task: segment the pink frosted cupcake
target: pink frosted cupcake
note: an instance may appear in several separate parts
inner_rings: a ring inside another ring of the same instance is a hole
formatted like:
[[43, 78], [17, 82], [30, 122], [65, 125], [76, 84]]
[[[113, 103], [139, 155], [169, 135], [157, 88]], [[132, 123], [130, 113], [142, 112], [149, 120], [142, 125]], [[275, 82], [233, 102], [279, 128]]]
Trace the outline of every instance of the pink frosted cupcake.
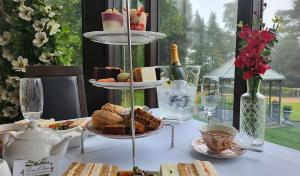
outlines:
[[144, 31], [146, 30], [146, 26], [148, 14], [142, 11], [145, 9], [142, 7], [139, 9], [131, 9], [130, 14], [130, 26], [131, 30], [135, 30]]
[[101, 13], [102, 17], [103, 29], [105, 31], [122, 31], [123, 29], [123, 25], [124, 21], [123, 16], [118, 10], [113, 8], [114, 9], [109, 9], [104, 12]]

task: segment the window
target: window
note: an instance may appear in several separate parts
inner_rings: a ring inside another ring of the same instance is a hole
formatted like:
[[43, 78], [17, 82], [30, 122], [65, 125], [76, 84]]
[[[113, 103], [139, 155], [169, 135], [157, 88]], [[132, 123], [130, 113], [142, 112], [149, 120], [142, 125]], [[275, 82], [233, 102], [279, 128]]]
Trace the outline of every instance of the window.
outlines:
[[199, 81], [195, 113], [195, 118], [205, 120], [205, 115], [202, 101], [200, 97], [201, 92], [200, 88], [203, 87], [206, 92], [210, 94], [217, 92], [220, 96], [214, 111], [214, 115], [215, 120], [227, 123], [232, 125], [233, 109], [233, 91], [234, 69], [233, 63], [235, 57], [237, 13], [237, 0], [215, 0], [211, 1], [199, 0], [160, 0], [160, 32], [167, 34], [167, 38], [159, 42], [159, 65], [169, 65], [170, 61], [169, 46], [173, 43], [177, 43], [180, 57], [182, 65], [202, 65]]
[[[280, 116], [281, 126], [276, 125], [275, 128], [270, 128], [266, 130], [266, 139], [272, 142], [300, 150], [300, 128], [299, 124], [300, 118], [300, 73], [299, 69], [300, 65], [300, 25], [299, 21], [300, 17], [300, 0], [290, 0], [286, 1], [274, 0], [265, 0], [267, 7], [264, 13], [264, 20], [268, 26], [272, 25], [272, 18], [277, 15], [283, 18], [280, 34], [278, 38], [279, 42], [276, 46], [271, 56], [272, 61], [271, 63], [272, 69], [283, 75], [285, 78], [281, 92], [281, 103], [278, 97], [280, 91], [276, 82], [270, 83], [273, 85], [265, 85], [264, 91], [272, 90], [271, 91], [270, 99], [268, 101], [271, 105], [269, 117]], [[281, 104], [281, 110], [278, 105], [280, 102]], [[281, 115], [277, 113], [281, 111]]]
[[[144, 63], [145, 59], [144, 54], [144, 46], [142, 45], [138, 46], [132, 46], [133, 65], [133, 68], [140, 67], [144, 67]], [[145, 104], [144, 101], [144, 90], [137, 90], [133, 91], [135, 92], [134, 102], [136, 106], [142, 106]], [[121, 105], [128, 107], [130, 106], [130, 91], [128, 90], [124, 90], [126, 91], [121, 91], [122, 97]], [[128, 59], [127, 54], [128, 50], [126, 45], [122, 50], [124, 51], [125, 49], [125, 54], [123, 51], [122, 57], [124, 57], [124, 53], [126, 58], [125, 65], [123, 61], [121, 64], [121, 68], [126, 71], [129, 72], [129, 57]]]
[[60, 32], [56, 41], [58, 49], [62, 53], [62, 57], [60, 57], [60, 60], [61, 64], [67, 65], [71, 64], [72, 65], [81, 65], [82, 63], [82, 43], [81, 39], [82, 37], [81, 33], [82, 29], [81, 10], [81, 1], [79, 0], [67, 0], [63, 1], [59, 0], [48, 0], [51, 4], [56, 4], [63, 7], [62, 13], [60, 19], [59, 18], [59, 23], [61, 26], [61, 34]]
[[[140, 67], [144, 67], [145, 65], [145, 58], [144, 49], [145, 49], [144, 45], [139, 45], [137, 46], [132, 46], [132, 48], [133, 68]], [[121, 59], [121, 61], [119, 65], [114, 65], [123, 69], [124, 71], [129, 73], [130, 69], [129, 67], [128, 48], [127, 46], [120, 46], [116, 47], [118, 51], [116, 52], [121, 52], [120, 57], [121, 58], [114, 58], [117, 59]], [[137, 106], [141, 106], [145, 105], [144, 98], [145, 91], [143, 90], [135, 90], [134, 103]], [[130, 105], [130, 92], [129, 90], [125, 90], [123, 91], [119, 91], [121, 98], [121, 104], [124, 106], [129, 107]], [[135, 0], [131, 1], [131, 8], [136, 8], [141, 4], [139, 3], [144, 4], [144, 1], [140, 1]], [[123, 4], [123, 8], [120, 7], [120, 11], [121, 11], [126, 7], [124, 0]], [[122, 4], [119, 5], [122, 6]]]

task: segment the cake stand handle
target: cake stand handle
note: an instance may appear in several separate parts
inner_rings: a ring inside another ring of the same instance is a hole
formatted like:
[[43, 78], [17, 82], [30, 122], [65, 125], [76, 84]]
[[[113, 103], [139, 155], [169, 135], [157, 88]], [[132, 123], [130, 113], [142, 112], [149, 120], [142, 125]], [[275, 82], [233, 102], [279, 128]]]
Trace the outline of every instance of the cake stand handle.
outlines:
[[86, 131], [86, 130], [84, 127], [83, 130], [81, 132], [81, 154], [84, 154], [84, 150], [85, 152], [84, 147], [84, 134]]
[[134, 98], [133, 79], [133, 68], [132, 49], [131, 44], [132, 46], [131, 38], [130, 19], [130, 0], [126, 0], [126, 8], [127, 16], [126, 14], [127, 20], [127, 28], [128, 46], [128, 52], [129, 62], [130, 80], [130, 93], [131, 115], [131, 119], [132, 143], [132, 151], [133, 167], [136, 166], [135, 163], [135, 129], [134, 110]]
[[174, 148], [174, 142], [175, 138], [174, 140], [175, 136], [175, 129], [174, 125], [170, 123], [168, 123], [164, 124], [171, 127], [171, 146], [169, 147]]

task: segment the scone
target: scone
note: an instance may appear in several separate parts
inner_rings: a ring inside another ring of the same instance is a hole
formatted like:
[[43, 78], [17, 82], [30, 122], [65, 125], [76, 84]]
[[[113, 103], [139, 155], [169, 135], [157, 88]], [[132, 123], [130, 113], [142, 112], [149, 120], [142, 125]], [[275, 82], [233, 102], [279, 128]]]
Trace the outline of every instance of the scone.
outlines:
[[123, 122], [123, 118], [119, 115], [108, 111], [102, 110], [96, 110], [92, 115], [92, 123], [95, 128], [101, 130], [103, 126], [108, 125], [112, 125], [119, 124]]
[[116, 105], [109, 103], [107, 103], [101, 107], [101, 110], [109, 111], [113, 113], [119, 114], [123, 114], [123, 113], [127, 112], [127, 109], [121, 106]]

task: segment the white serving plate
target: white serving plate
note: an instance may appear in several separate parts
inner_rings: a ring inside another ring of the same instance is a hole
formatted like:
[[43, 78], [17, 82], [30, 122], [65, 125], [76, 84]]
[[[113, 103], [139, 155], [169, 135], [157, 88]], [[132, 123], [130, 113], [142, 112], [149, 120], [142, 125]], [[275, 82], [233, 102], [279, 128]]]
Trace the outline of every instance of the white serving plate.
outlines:
[[[72, 138], [70, 142], [69, 143], [68, 148], [80, 147], [81, 145], [81, 135], [83, 135], [83, 142], [87, 137], [87, 136], [91, 134], [86, 131], [83, 131], [85, 130], [81, 127], [73, 127], [75, 128], [71, 128], [66, 130], [54, 130], [57, 132], [62, 135], [63, 135], [68, 132], [68, 135], [72, 134]], [[83, 117], [88, 121], [90, 120], [90, 117]], [[76, 119], [67, 119], [69, 120], [65, 120], [67, 121], [78, 120]], [[52, 121], [55, 122], [60, 122], [58, 121]]]
[[[87, 32], [83, 34], [84, 37], [89, 39], [92, 41], [99, 43], [107, 44], [112, 45], [128, 45], [128, 40], [127, 31], [94, 31], [90, 32]], [[166, 37], [166, 34], [161, 33], [159, 32], [145, 31], [141, 31], [131, 30], [131, 44], [133, 45], [137, 45], [146, 44], [162, 39]]]
[[[102, 134], [104, 133], [100, 130], [97, 130], [93, 125], [91, 120], [90, 122], [88, 122], [86, 126], [87, 130], [89, 130], [89, 131], [101, 136], [108, 138], [117, 139], [132, 139], [132, 135], [130, 134], [123, 135], [107, 134]], [[160, 126], [159, 125], [158, 129], [144, 133], [140, 134], [136, 134], [135, 137], [136, 138], [142, 138], [147, 137], [153, 135], [157, 133], [164, 127], [165, 123], [164, 121], [161, 121]]]
[[[110, 89], [125, 90], [130, 89], [130, 83], [128, 82], [98, 82], [94, 79], [90, 79], [89, 82], [94, 85], [92, 86], [100, 87], [108, 89]], [[133, 82], [133, 89], [144, 89], [155, 88], [160, 86], [164, 84], [165, 80], [156, 80], [158, 81], [144, 82]]]

